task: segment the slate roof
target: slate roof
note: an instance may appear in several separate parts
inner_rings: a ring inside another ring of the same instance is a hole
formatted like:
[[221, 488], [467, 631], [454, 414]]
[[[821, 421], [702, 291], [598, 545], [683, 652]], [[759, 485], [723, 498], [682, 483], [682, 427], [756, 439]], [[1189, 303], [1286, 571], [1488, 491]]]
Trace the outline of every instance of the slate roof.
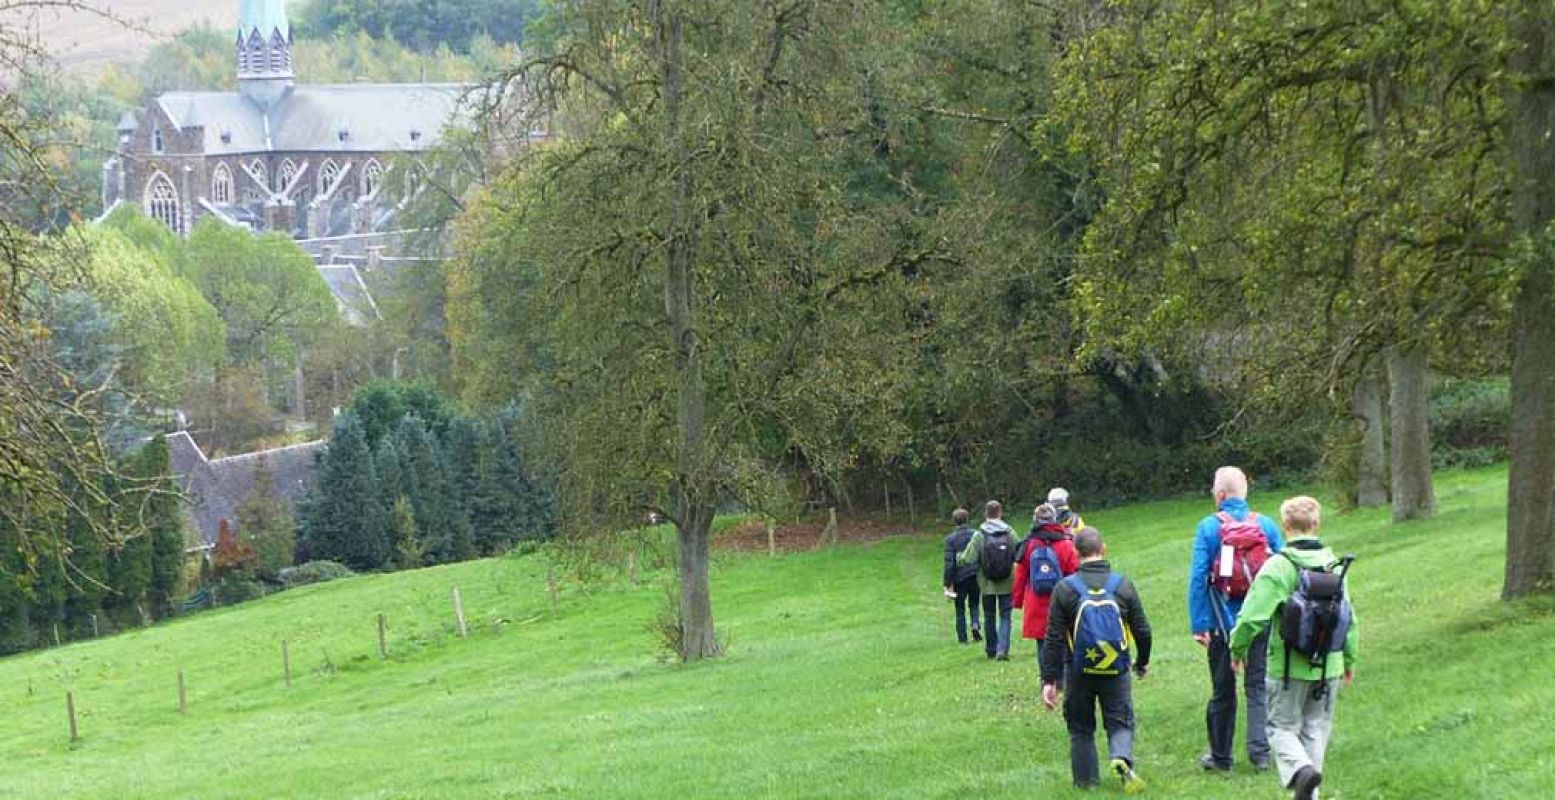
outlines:
[[193, 526], [207, 545], [215, 542], [221, 519], [227, 519], [236, 533], [236, 510], [252, 490], [259, 465], [264, 464], [271, 470], [278, 499], [292, 506], [302, 499], [313, 485], [317, 455], [326, 446], [324, 440], [213, 460], [209, 460], [198, 445], [186, 431], [167, 436], [173, 471], [180, 481], [180, 488], [189, 498], [188, 515]]
[[381, 318], [376, 304], [357, 267], [349, 263], [336, 263], [327, 265], [318, 265], [318, 271], [334, 295], [338, 307], [346, 321], [358, 326], [369, 320]]
[[460, 102], [468, 86], [461, 84], [364, 84], [298, 85], [290, 89], [267, 111], [240, 92], [170, 92], [160, 95], [156, 102], [177, 128], [203, 127], [203, 151], [207, 156], [275, 152], [328, 152], [357, 153], [422, 151], [438, 143], [444, 126], [464, 121], [468, 116]]

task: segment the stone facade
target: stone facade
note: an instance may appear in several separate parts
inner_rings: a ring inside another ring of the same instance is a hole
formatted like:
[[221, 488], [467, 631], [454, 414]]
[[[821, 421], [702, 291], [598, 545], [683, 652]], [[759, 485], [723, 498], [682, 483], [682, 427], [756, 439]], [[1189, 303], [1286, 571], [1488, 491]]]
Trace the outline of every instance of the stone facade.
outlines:
[[[234, 40], [239, 92], [171, 92], [155, 98], [137, 113], [126, 114], [119, 126], [119, 152], [104, 167], [104, 205], [135, 204], [183, 236], [203, 217], [214, 216], [228, 223], [310, 239], [393, 230], [397, 203], [413, 183], [394, 174], [409, 157], [436, 144], [444, 128], [463, 120], [462, 99], [467, 87], [448, 84], [395, 84], [295, 85], [291, 71], [291, 32], [282, 0], [243, 0], [242, 26]], [[386, 190], [390, 179], [400, 191]]]

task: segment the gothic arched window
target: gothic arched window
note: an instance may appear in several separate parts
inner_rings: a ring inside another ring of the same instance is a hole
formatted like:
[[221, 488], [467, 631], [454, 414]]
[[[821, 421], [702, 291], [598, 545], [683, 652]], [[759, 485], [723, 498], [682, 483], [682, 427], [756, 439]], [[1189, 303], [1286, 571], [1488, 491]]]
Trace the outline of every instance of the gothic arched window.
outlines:
[[264, 162], [257, 159], [250, 164], [251, 176], [259, 186], [268, 189], [268, 171]]
[[292, 159], [288, 158], [282, 162], [274, 189], [277, 192], [282, 192], [289, 186], [296, 175], [298, 168], [295, 162]]
[[233, 179], [231, 171], [226, 163], [218, 163], [213, 172], [211, 191], [211, 200], [216, 203], [223, 204], [231, 204], [233, 196]]
[[176, 188], [170, 178], [164, 173], [159, 171], [153, 175], [147, 186], [145, 196], [145, 207], [149, 216], [165, 224], [176, 233], [182, 235], [183, 231], [180, 202]]
[[370, 159], [363, 169], [362, 184], [362, 196], [372, 196], [378, 191], [385, 169], [377, 159]]
[[335, 184], [340, 175], [341, 169], [340, 165], [332, 159], [326, 159], [320, 167], [319, 176], [319, 193], [322, 195], [328, 193]]

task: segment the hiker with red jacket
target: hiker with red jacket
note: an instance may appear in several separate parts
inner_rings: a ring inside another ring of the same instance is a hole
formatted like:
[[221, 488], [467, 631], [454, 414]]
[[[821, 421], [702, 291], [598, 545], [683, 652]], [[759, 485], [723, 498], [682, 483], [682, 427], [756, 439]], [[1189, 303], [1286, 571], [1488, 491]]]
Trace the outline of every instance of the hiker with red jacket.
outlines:
[[[1229, 640], [1249, 588], [1266, 559], [1284, 549], [1281, 531], [1275, 520], [1252, 511], [1247, 503], [1248, 479], [1241, 469], [1227, 466], [1217, 470], [1212, 490], [1218, 512], [1204, 518], [1197, 527], [1188, 586], [1188, 607], [1193, 637], [1207, 651], [1212, 691], [1205, 715], [1210, 751], [1199, 758], [1199, 766], [1206, 771], [1224, 772], [1232, 769], [1237, 710], [1237, 677], [1232, 668]], [[1254, 769], [1262, 771], [1270, 766], [1270, 750], [1267, 733], [1266, 658], [1268, 630], [1251, 643], [1243, 681], [1247, 707], [1247, 752]]]
[[1036, 663], [1040, 670], [1044, 639], [1047, 631], [1051, 596], [1059, 581], [1079, 570], [1079, 558], [1067, 527], [1058, 520], [1058, 512], [1051, 504], [1044, 504], [1036, 508], [1031, 531], [1016, 562], [1013, 586], [1013, 607], [1022, 610], [1023, 621], [1022, 630], [1023, 638], [1036, 641]]

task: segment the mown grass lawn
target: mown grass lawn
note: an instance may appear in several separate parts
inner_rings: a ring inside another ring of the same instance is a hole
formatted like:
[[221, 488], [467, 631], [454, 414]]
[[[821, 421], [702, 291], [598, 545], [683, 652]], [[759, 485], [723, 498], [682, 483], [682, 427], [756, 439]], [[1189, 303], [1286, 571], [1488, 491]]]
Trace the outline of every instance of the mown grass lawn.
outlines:
[[[328, 584], [130, 634], [0, 661], [0, 798], [225, 798], [760, 797], [979, 798], [1071, 796], [1063, 721], [1040, 708], [1030, 642], [1021, 642], [1011, 663], [991, 663], [953, 641], [947, 604], [938, 591], [939, 537], [928, 535], [768, 559], [759, 555], [722, 555], [715, 569], [715, 611], [734, 644], [727, 659], [686, 667], [661, 663], [647, 625], [664, 600], [661, 588], [565, 587], [557, 613], [547, 603], [542, 561], [517, 557]], [[1492, 470], [1442, 476], [1439, 518], [1393, 527], [1379, 511], [1332, 518], [1326, 539], [1359, 557], [1352, 586], [1363, 625], [1358, 683], [1341, 697], [1324, 798], [1555, 798], [1555, 603], [1505, 605], [1498, 601], [1504, 546], [1505, 472]], [[1202, 749], [1207, 669], [1186, 628], [1184, 580], [1191, 530], [1208, 501], [1153, 503], [1086, 516], [1107, 534], [1115, 565], [1136, 579], [1157, 632], [1155, 668], [1136, 691], [1139, 769], [1153, 796], [1193, 798], [1285, 797], [1270, 775], [1203, 776], [1193, 764]], [[458, 584], [473, 628], [469, 640], [457, 639], [447, 595]], [[84, 739], [73, 749], [66, 742], [64, 692], [75, 691]], [[391, 658], [377, 659], [374, 617], [389, 615]], [[190, 713], [176, 713], [175, 672], [188, 675]], [[290, 640], [295, 683], [282, 685], [279, 641]], [[1254, 504], [1273, 512], [1280, 498], [1262, 495]]]

